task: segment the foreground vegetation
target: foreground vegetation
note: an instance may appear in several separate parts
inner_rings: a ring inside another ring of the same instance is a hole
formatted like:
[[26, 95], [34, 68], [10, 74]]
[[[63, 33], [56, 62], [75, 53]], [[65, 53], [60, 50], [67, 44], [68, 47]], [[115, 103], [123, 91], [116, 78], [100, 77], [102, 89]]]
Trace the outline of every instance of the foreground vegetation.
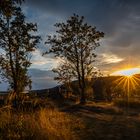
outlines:
[[83, 125], [79, 119], [75, 119], [75, 117], [72, 117], [64, 113], [60, 112], [56, 111], [58, 110], [46, 109], [40, 109], [40, 110], [33, 113], [21, 112], [14, 112], [8, 109], [9, 110], [4, 111], [0, 113], [0, 139], [3, 140], [12, 140], [26, 139], [39, 140], [65, 140], [78, 139], [77, 135], [75, 131], [75, 130], [79, 130], [84, 127], [83, 126]]
[[2, 107], [0, 110], [0, 139], [3, 140], [29, 140], [27, 139], [34, 140], [86, 140], [103, 140], [101, 139], [109, 140], [113, 140], [111, 139], [118, 140], [124, 139], [135, 140], [139, 140], [140, 135], [139, 130], [140, 132], [140, 125], [139, 108], [130, 108], [127, 111], [126, 108], [120, 108], [115, 105], [111, 103], [102, 103], [104, 102], [97, 103], [93, 102], [89, 102], [84, 105], [75, 104], [58, 107], [52, 103], [49, 107], [45, 107], [38, 109], [30, 111], [26, 111], [16, 110], [8, 107]]

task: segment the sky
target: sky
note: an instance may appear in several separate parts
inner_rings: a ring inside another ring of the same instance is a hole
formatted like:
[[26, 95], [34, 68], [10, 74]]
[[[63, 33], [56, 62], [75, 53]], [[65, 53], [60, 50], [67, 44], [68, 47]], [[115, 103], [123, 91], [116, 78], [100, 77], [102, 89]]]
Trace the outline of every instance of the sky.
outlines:
[[[97, 48], [96, 52], [97, 54], [97, 59], [94, 64], [96, 68], [97, 66], [104, 74], [110, 74], [118, 70], [128, 68], [140, 68], [140, 34], [139, 36], [140, 30], [140, 0], [25, 0], [25, 2], [22, 6], [23, 11], [26, 17], [26, 21], [34, 22], [38, 24], [38, 33], [42, 38], [42, 42], [38, 45], [38, 49], [33, 53], [32, 62], [31, 69], [30, 67], [29, 73], [32, 77], [33, 85], [33, 89], [38, 89], [47, 88], [55, 86], [57, 82], [53, 80], [54, 75], [51, 70], [59, 65], [61, 59], [57, 59], [52, 56], [42, 56], [43, 52], [48, 49], [44, 44], [47, 35], [51, 35], [55, 34], [56, 29], [54, 26], [55, 23], [64, 22], [71, 16], [75, 13], [81, 16], [85, 16], [85, 22], [92, 26], [96, 26], [97, 30], [105, 32], [105, 36], [100, 42], [101, 46]], [[6, 84], [1, 84], [0, 86], [1, 90], [6, 88]]]

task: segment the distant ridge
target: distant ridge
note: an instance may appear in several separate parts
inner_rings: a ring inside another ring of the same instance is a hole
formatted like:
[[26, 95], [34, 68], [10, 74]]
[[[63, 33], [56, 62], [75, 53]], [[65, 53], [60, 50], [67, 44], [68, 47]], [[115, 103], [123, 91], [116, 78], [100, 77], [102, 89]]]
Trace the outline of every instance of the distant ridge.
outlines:
[[[59, 88], [64, 85], [57, 85], [57, 86], [50, 88], [43, 89], [31, 90], [30, 93], [45, 94], [43, 93], [47, 94], [45, 93], [50, 93], [57, 92], [58, 93], [59, 92]], [[99, 80], [102, 80], [108, 82], [112, 82], [118, 78], [123, 77], [122, 75], [113, 75], [109, 76], [105, 76], [96, 78], [92, 80], [94, 85], [94, 81], [95, 82]], [[0, 91], [0, 94], [6, 94], [9, 92], [7, 91]], [[140, 78], [140, 74], [135, 74], [134, 76], [138, 78], [139, 80]], [[76, 81], [71, 82], [74, 84], [75, 84], [78, 82]]]

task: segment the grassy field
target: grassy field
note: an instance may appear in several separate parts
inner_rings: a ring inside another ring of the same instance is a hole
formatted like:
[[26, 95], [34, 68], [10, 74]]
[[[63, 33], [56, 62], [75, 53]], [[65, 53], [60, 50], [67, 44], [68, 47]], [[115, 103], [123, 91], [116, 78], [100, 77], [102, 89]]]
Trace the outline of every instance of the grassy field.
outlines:
[[69, 105], [58, 107], [54, 104], [51, 108], [49, 107], [41, 108], [35, 111], [19, 111], [13, 109], [9, 109], [9, 107], [5, 107], [0, 109], [0, 140], [122, 140], [126, 139], [131, 140], [139, 140], [140, 136], [140, 115], [139, 113], [140, 109], [131, 109], [119, 108], [110, 103], [98, 103], [90, 102], [85, 105], [81, 105], [77, 104]]
[[84, 123], [85, 127], [86, 128], [82, 129], [81, 135], [79, 136], [82, 140], [86, 139], [87, 140], [122, 140], [126, 139], [131, 140], [139, 140], [140, 136], [140, 116], [138, 112], [140, 111], [140, 110], [135, 110], [131, 109], [129, 110], [121, 109], [112, 105], [112, 104], [105, 103], [101, 103], [93, 104], [95, 103], [92, 103], [82, 106], [73, 107], [69, 108], [69, 112], [70, 112], [79, 118], [81, 118]]

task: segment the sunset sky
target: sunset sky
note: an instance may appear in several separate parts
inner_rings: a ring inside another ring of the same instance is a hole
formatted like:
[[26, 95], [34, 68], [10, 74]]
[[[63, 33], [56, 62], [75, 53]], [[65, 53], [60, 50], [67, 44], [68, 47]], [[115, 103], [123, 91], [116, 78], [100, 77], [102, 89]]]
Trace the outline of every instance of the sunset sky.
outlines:
[[[115, 71], [127, 68], [140, 68], [140, 0], [24, 0], [27, 1], [23, 5], [23, 10], [28, 21], [35, 22], [38, 24], [38, 33], [42, 38], [42, 42], [39, 46], [39, 49], [33, 53], [32, 63], [33, 63], [29, 72], [32, 76], [33, 84], [33, 89], [38, 89], [52, 87], [56, 85], [53, 79], [53, 74], [50, 70], [55, 67], [59, 64], [60, 60], [58, 58], [57, 60], [50, 56], [42, 57], [42, 52], [47, 49], [44, 44], [47, 35], [54, 34], [55, 32], [55, 28], [53, 25], [58, 22], [63, 22], [68, 18], [75, 13], [81, 16], [85, 16], [85, 21], [89, 24], [97, 27], [97, 30], [105, 32], [105, 37], [101, 41], [101, 46], [96, 50], [97, 54], [97, 60], [95, 63], [95, 67], [98, 67], [102, 72], [106, 74], [110, 74]], [[1, 83], [0, 88], [5, 90], [6, 85]]]

